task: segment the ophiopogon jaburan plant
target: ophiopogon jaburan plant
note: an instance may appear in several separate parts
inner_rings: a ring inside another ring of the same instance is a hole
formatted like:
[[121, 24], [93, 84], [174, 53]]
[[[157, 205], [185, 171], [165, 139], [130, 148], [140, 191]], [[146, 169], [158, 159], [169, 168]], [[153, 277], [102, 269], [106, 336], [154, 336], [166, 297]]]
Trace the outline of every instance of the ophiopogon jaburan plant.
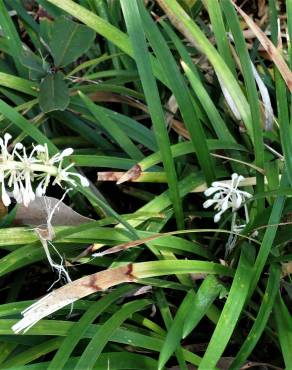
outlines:
[[0, 368], [17, 369], [191, 369], [242, 369], [252, 367], [282, 369], [291, 367], [291, 202], [292, 166], [291, 126], [291, 1], [171, 0], [104, 0], [100, 1], [62, 0], [12, 1], [0, 0], [0, 130], [1, 238]]

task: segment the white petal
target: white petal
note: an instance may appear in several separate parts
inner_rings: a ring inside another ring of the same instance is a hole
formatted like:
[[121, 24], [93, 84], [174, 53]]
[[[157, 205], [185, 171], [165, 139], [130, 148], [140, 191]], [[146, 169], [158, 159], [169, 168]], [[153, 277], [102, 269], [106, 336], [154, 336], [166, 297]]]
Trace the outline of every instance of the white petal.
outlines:
[[229, 205], [228, 200], [229, 200], [227, 196], [223, 201], [221, 207], [222, 213], [226, 211], [229, 207]]
[[243, 200], [240, 194], [239, 193], [235, 196], [235, 200], [234, 205], [236, 209], [240, 208], [241, 204], [242, 204], [242, 200]]
[[218, 187], [211, 187], [207, 189], [204, 193], [204, 195], [208, 197], [209, 196], [220, 190]]
[[8, 142], [12, 137], [9, 133], [5, 133], [4, 138], [5, 144], [8, 143]]
[[41, 153], [46, 151], [46, 150], [45, 146], [44, 146], [40, 144], [38, 145], [36, 145], [34, 149], [38, 152]]
[[216, 200], [210, 199], [208, 200], [203, 203], [203, 207], [206, 208], [207, 208], [214, 204], [215, 203], [217, 203]]
[[68, 156], [73, 155], [71, 154], [75, 151], [71, 148], [68, 148], [64, 150], [63, 151], [61, 154], [62, 157]]
[[89, 186], [89, 181], [83, 176], [80, 177], [81, 183], [82, 186], [87, 187]]
[[11, 203], [11, 202], [10, 198], [6, 192], [5, 192], [3, 193], [2, 194], [2, 199], [3, 203], [7, 208]]
[[219, 212], [216, 214], [215, 213], [214, 219], [215, 224], [216, 223], [220, 221], [222, 213], [221, 211]]
[[38, 197], [42, 197], [44, 194], [44, 190], [42, 186], [42, 182], [41, 184], [40, 182], [36, 189], [36, 196]]

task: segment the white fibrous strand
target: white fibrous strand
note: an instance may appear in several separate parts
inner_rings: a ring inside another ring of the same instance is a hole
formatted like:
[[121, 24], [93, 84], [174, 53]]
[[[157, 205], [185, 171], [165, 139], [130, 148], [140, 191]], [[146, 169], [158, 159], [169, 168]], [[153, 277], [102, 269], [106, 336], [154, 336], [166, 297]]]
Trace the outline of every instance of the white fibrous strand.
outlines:
[[11, 134], [5, 133], [4, 138], [0, 138], [0, 177], [1, 195], [2, 201], [5, 206], [10, 206], [12, 196], [18, 202], [26, 206], [37, 197], [45, 195], [48, 186], [52, 177], [54, 178], [52, 185], [58, 185], [62, 187], [64, 183], [72, 187], [78, 186], [76, 180], [78, 179], [82, 186], [89, 186], [88, 180], [83, 176], [75, 172], [70, 171], [70, 168], [74, 166], [74, 162], [63, 169], [64, 158], [70, 156], [73, 152], [73, 148], [68, 148], [50, 157], [47, 144], [34, 146], [29, 155], [28, 155], [25, 147], [20, 143], [16, 143], [12, 151], [9, 150], [9, 142], [11, 139]]
[[14, 325], [13, 325], [12, 329], [14, 333], [18, 334], [21, 332], [25, 333], [28, 330], [43, 318], [51, 314], [69, 304], [73, 303], [76, 299], [76, 295], [72, 295], [72, 297], [57, 301], [55, 298], [55, 292], [53, 291], [42, 298], [38, 300], [33, 304], [23, 311], [21, 313], [23, 318]]

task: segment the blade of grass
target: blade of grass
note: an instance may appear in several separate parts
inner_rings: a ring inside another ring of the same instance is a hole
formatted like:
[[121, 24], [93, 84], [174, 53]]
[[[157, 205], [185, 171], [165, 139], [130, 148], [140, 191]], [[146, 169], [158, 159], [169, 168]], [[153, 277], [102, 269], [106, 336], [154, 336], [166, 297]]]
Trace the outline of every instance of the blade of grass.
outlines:
[[121, 324], [135, 313], [136, 311], [141, 310], [151, 303], [150, 300], [143, 300], [135, 301], [128, 303], [124, 305], [103, 324], [102, 324], [93, 337], [82, 354], [74, 369], [75, 370], [82, 370], [86, 369], [89, 370], [93, 369], [96, 362], [103, 349], [107, 343], [110, 339], [112, 335]]
[[62, 337], [50, 339], [39, 344], [35, 345], [30, 348], [15, 355], [1, 365], [1, 369], [11, 369], [16, 367], [20, 365], [24, 365], [40, 358], [57, 349], [63, 341]]
[[203, 317], [207, 313], [213, 302], [219, 294], [223, 287], [221, 283], [212, 274], [203, 281], [198, 290], [194, 299], [191, 303], [189, 311], [188, 311], [184, 322], [182, 334], [182, 338], [184, 338], [191, 333], [198, 324]]
[[170, 196], [172, 200], [178, 227], [180, 229], [184, 227], [184, 219], [181, 199], [179, 195], [176, 172], [170, 149], [170, 143], [165, 122], [165, 119], [155, 79], [153, 75], [145, 37], [143, 31], [143, 26], [140, 17], [138, 7], [136, 0], [130, 2], [122, 0], [121, 4], [128, 30], [133, 46], [135, 58], [141, 81], [147, 102], [155, 133], [158, 146], [159, 146], [165, 169], [169, 183], [169, 188]]
[[274, 306], [274, 315], [276, 323], [279, 340], [286, 368], [288, 370], [291, 366], [292, 362], [292, 350], [291, 352], [292, 344], [292, 320], [291, 315], [289, 311], [280, 294], [278, 292]]
[[[220, 54], [228, 66], [230, 70], [236, 78], [237, 75], [235, 62], [232, 55], [227, 37], [227, 33], [225, 27], [221, 10], [219, 5], [219, 1], [217, 0], [212, 1], [208, 0], [202, 0], [209, 14], [213, 32], [215, 37], [218, 50]], [[229, 21], [227, 17], [227, 21]], [[222, 5], [222, 0], [221, 3]]]
[[15, 27], [7, 10], [3, 0], [0, 0], [0, 24], [3, 31], [6, 37], [9, 42], [9, 47], [11, 50], [13, 57], [14, 62], [17, 69], [20, 75], [24, 75], [24, 67], [20, 64], [19, 59], [20, 55], [22, 51], [22, 43]]
[[[110, 341], [128, 345], [130, 342], [132, 346], [143, 348], [157, 352], [159, 352], [163, 343], [163, 339], [156, 337], [139, 333], [139, 332], [119, 327], [110, 338]], [[64, 337], [67, 336], [68, 330], [75, 324], [74, 322], [55, 320], [44, 320], [24, 334], [26, 337], [32, 335], [46, 336], [49, 335], [55, 335]], [[2, 319], [0, 322], [0, 335], [13, 335], [11, 328], [18, 320]], [[199, 365], [200, 357], [184, 349], [183, 353], [185, 360], [195, 365]], [[91, 325], [85, 333], [84, 338], [93, 338], [100, 326], [101, 325]]]
[[118, 288], [114, 291], [101, 298], [97, 302], [93, 302], [89, 308], [85, 312], [78, 322], [70, 329], [67, 336], [62, 343], [59, 348], [51, 362], [47, 370], [61, 369], [66, 363], [69, 359], [71, 354], [78, 343], [82, 338], [90, 324], [108, 307], [118, 299], [126, 293], [133, 289], [130, 285], [126, 285]]
[[192, 141], [196, 150], [198, 160], [206, 178], [206, 182], [209, 184], [214, 180], [215, 172], [213, 161], [210, 156], [206, 141], [206, 138], [203, 129], [191, 100], [188, 88], [172, 55], [169, 48], [158, 27], [152, 20], [148, 13], [145, 9], [141, 2], [139, 2], [139, 11], [146, 34], [147, 37], [163, 69], [164, 69], [166, 78], [171, 89], [175, 97], [186, 126], [189, 132]]
[[[245, 39], [242, 33], [239, 21], [235, 11], [229, 0], [223, 0], [221, 3], [223, 8], [232, 33], [236, 49], [238, 54], [242, 69], [249, 104], [251, 112], [252, 124], [254, 143], [255, 164], [260, 168], [264, 168], [264, 154], [265, 150], [263, 140], [260, 111], [259, 106], [259, 100], [255, 81], [252, 70], [251, 60], [247, 48]], [[257, 192], [264, 192], [264, 176], [257, 172], [256, 174], [257, 180], [257, 184], [256, 188]], [[258, 209], [260, 213], [264, 208], [264, 199], [259, 201], [258, 202]], [[214, 8], [212, 4], [209, 8], [212, 12]], [[211, 4], [209, 0], [208, 3]]]
[[180, 305], [173, 321], [167, 332], [166, 338], [159, 357], [159, 369], [162, 369], [179, 344], [181, 339], [187, 336], [204, 316], [214, 300], [218, 295], [222, 287], [214, 276], [208, 276], [201, 285], [196, 294], [193, 290], [189, 291]]
[[176, 0], [156, 0], [163, 9], [177, 29], [197, 48], [206, 55], [218, 75], [234, 101], [241, 116], [245, 124], [251, 138], [253, 141], [253, 135], [250, 112], [250, 109], [246, 99], [232, 73], [222, 58], [207, 38], [203, 32], [195, 22], [193, 22]]
[[262, 334], [265, 329], [273, 307], [275, 303], [275, 299], [279, 288], [280, 278], [280, 270], [279, 266], [275, 265], [271, 265], [270, 269], [270, 273], [267, 285], [266, 290], [262, 299], [262, 302], [255, 321], [250, 331], [234, 360], [230, 366], [230, 370], [239, 370], [252, 352], [254, 348], [259, 340]]
[[[281, 219], [282, 213], [285, 203], [285, 196], [279, 196], [275, 201], [270, 214], [269, 218], [268, 225], [271, 225], [266, 230], [262, 240], [260, 249], [253, 267], [253, 278], [251, 284], [249, 296], [251, 296], [257, 285], [261, 274], [264, 268], [275, 238], [279, 223]], [[280, 186], [280, 190], [288, 186], [288, 180], [285, 172], [281, 179]]]
[[9, 74], [2, 72], [0, 72], [0, 85], [3, 86], [7, 87], [20, 92], [33, 96], [37, 96], [37, 89], [38, 85], [34, 82]]
[[[167, 329], [168, 330], [174, 325], [175, 325], [170, 311], [169, 304], [162, 289], [158, 289], [156, 293], [157, 302], [164, 322]], [[177, 348], [175, 353], [178, 361], [179, 367], [180, 370], [188, 370], [187, 366], [184, 359], [181, 347]], [[158, 365], [158, 369], [162, 369], [160, 365]], [[187, 296], [188, 298], [188, 293]]]
[[81, 92], [78, 93], [80, 97], [85, 104], [88, 109], [95, 118], [103, 128], [107, 131], [109, 135], [113, 137], [115, 141], [131, 158], [136, 159], [140, 159], [144, 157], [140, 150], [138, 149], [124, 132], [109, 116], [105, 114], [101, 107], [95, 104], [85, 95]]
[[247, 254], [247, 250], [250, 246], [247, 244], [242, 246], [240, 260], [229, 292], [227, 300], [222, 311], [218, 322], [208, 345], [207, 349], [199, 366], [199, 370], [206, 370], [215, 369], [216, 365], [223, 353], [231, 337], [247, 298], [249, 291], [252, 276], [251, 271], [251, 266]]

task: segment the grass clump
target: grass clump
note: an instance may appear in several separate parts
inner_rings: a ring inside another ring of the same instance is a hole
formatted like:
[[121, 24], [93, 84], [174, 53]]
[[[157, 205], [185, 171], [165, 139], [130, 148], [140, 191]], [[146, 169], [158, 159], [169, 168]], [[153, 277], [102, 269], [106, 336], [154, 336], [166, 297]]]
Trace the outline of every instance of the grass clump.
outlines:
[[[292, 335], [291, 302], [291, 186], [292, 182], [291, 103], [292, 76], [291, 72], [292, 2], [286, 1], [234, 2], [230, 0], [128, 0], [76, 1], [68, 0], [8, 1], [0, 0], [0, 107], [1, 141], [0, 178], [1, 185], [0, 274], [1, 278], [0, 331], [0, 367], [10, 369], [199, 369], [290, 368]], [[36, 189], [40, 180], [42, 192]]]

